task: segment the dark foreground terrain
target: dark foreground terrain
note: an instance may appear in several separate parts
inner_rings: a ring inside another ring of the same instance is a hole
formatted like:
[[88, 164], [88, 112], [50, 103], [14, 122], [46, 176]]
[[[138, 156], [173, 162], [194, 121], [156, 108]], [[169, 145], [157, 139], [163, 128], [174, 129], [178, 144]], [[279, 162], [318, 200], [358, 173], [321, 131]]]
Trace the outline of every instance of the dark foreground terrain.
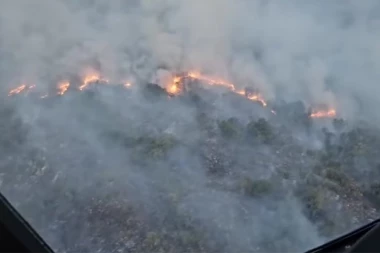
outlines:
[[380, 204], [380, 130], [363, 123], [352, 123], [339, 119], [312, 119], [306, 114], [307, 108], [300, 102], [268, 106], [277, 110], [277, 115], [255, 103], [230, 93], [217, 93], [206, 90], [192, 91], [177, 97], [169, 97], [159, 86], [149, 85], [139, 90], [102, 89], [95, 91], [77, 92], [41, 100], [16, 96], [4, 99], [1, 106], [0, 159], [0, 189], [57, 252], [301, 252], [378, 217]]

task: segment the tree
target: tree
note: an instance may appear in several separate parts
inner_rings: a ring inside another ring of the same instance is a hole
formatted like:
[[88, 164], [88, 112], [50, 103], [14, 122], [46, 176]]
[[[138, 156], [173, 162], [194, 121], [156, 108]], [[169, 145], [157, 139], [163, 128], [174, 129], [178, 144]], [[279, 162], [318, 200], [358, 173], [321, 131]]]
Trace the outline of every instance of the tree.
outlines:
[[270, 143], [274, 138], [274, 134], [272, 129], [268, 122], [265, 119], [261, 118], [257, 121], [252, 121], [248, 124], [246, 128], [248, 136], [252, 138], [256, 138], [265, 143]]
[[256, 197], [258, 197], [269, 194], [273, 191], [273, 187], [271, 183], [267, 180], [253, 180], [249, 177], [245, 177], [242, 181], [240, 185], [240, 188], [243, 193], [249, 196]]
[[220, 130], [223, 137], [228, 138], [235, 138], [240, 136], [241, 134], [241, 127], [242, 129], [240, 122], [235, 118], [229, 118], [228, 120], [224, 120], [220, 121], [218, 125]]
[[342, 119], [336, 119], [336, 117], [333, 121], [333, 125], [335, 130], [340, 132], [341, 131], [344, 129], [345, 125], [345, 121]]

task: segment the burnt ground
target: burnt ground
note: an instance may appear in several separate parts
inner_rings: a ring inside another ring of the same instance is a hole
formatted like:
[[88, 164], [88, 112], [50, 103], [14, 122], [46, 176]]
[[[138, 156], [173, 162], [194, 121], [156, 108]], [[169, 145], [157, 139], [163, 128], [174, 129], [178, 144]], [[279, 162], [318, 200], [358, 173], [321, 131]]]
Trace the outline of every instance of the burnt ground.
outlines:
[[379, 217], [380, 199], [380, 155], [380, 130], [365, 124], [354, 124], [338, 119], [315, 120], [308, 117], [306, 109], [301, 102], [281, 105], [276, 116], [270, 110], [234, 94], [212, 92], [208, 90], [191, 91], [178, 97], [169, 97], [159, 86], [149, 85], [137, 91], [105, 90], [89, 91], [41, 100], [19, 96], [3, 99], [0, 141], [0, 189], [32, 224], [57, 252], [295, 252], [300, 252]]

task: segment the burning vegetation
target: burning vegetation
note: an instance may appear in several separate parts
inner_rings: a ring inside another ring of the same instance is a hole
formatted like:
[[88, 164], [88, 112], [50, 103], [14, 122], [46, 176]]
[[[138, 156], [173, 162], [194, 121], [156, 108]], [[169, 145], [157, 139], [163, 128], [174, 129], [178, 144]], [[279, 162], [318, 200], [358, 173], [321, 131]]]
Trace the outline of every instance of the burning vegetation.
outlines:
[[[209, 87], [216, 86], [225, 88], [229, 91], [239, 95], [247, 99], [260, 104], [264, 107], [268, 107], [268, 103], [260, 92], [256, 90], [248, 88], [242, 89], [238, 89], [234, 84], [219, 78], [214, 78], [200, 73], [196, 71], [191, 71], [177, 75], [175, 75], [165, 86], [165, 90], [169, 96], [178, 96], [189, 90], [189, 83], [196, 82], [201, 84], [205, 87]], [[108, 84], [111, 82], [107, 79], [102, 77], [99, 73], [92, 71], [90, 74], [84, 75], [80, 84], [76, 86], [76, 90], [81, 91], [88, 89], [91, 85]], [[337, 114], [335, 109], [322, 109], [320, 110], [312, 110], [309, 116], [312, 118], [335, 118]], [[12, 96], [21, 93], [26, 92], [35, 87], [35, 85], [27, 85], [23, 84], [9, 91], [8, 96]], [[70, 81], [66, 80], [58, 82], [56, 94], [61, 95], [65, 94], [71, 86]], [[128, 89], [133, 86], [131, 82], [124, 82], [122, 86]], [[270, 110], [272, 114], [277, 115], [276, 111], [272, 108]], [[48, 93], [40, 96], [41, 98], [45, 98], [49, 96]]]
[[327, 110], [319, 110], [313, 111], [310, 115], [310, 117], [315, 118], [320, 118], [327, 117], [331, 118], [336, 117], [336, 110], [334, 109], [331, 109]]
[[15, 88], [10, 90], [8, 94], [8, 96], [10, 96], [24, 92], [26, 92], [35, 87], [35, 85], [27, 85], [23, 84]]
[[60, 95], [64, 95], [65, 93], [68, 89], [70, 87], [70, 83], [67, 81], [62, 81], [64, 82], [60, 82], [58, 85], [58, 94]]

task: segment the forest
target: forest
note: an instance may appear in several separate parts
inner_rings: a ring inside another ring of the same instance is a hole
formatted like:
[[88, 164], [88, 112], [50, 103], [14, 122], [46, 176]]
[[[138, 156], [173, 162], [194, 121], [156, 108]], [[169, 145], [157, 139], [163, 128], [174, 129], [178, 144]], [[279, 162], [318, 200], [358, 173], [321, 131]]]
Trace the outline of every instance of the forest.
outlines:
[[0, 189], [57, 252], [290, 252], [306, 250], [379, 217], [380, 193], [380, 155], [380, 130], [365, 122], [350, 122], [339, 117], [313, 118], [302, 101], [290, 102], [268, 102], [268, 108], [228, 91], [218, 92], [198, 86], [177, 96], [171, 96], [160, 86], [150, 83], [135, 89], [125, 89], [115, 86], [95, 86], [82, 92], [69, 90], [65, 95], [39, 99], [29, 96], [11, 96], [3, 99], [0, 141], [1, 157]]

